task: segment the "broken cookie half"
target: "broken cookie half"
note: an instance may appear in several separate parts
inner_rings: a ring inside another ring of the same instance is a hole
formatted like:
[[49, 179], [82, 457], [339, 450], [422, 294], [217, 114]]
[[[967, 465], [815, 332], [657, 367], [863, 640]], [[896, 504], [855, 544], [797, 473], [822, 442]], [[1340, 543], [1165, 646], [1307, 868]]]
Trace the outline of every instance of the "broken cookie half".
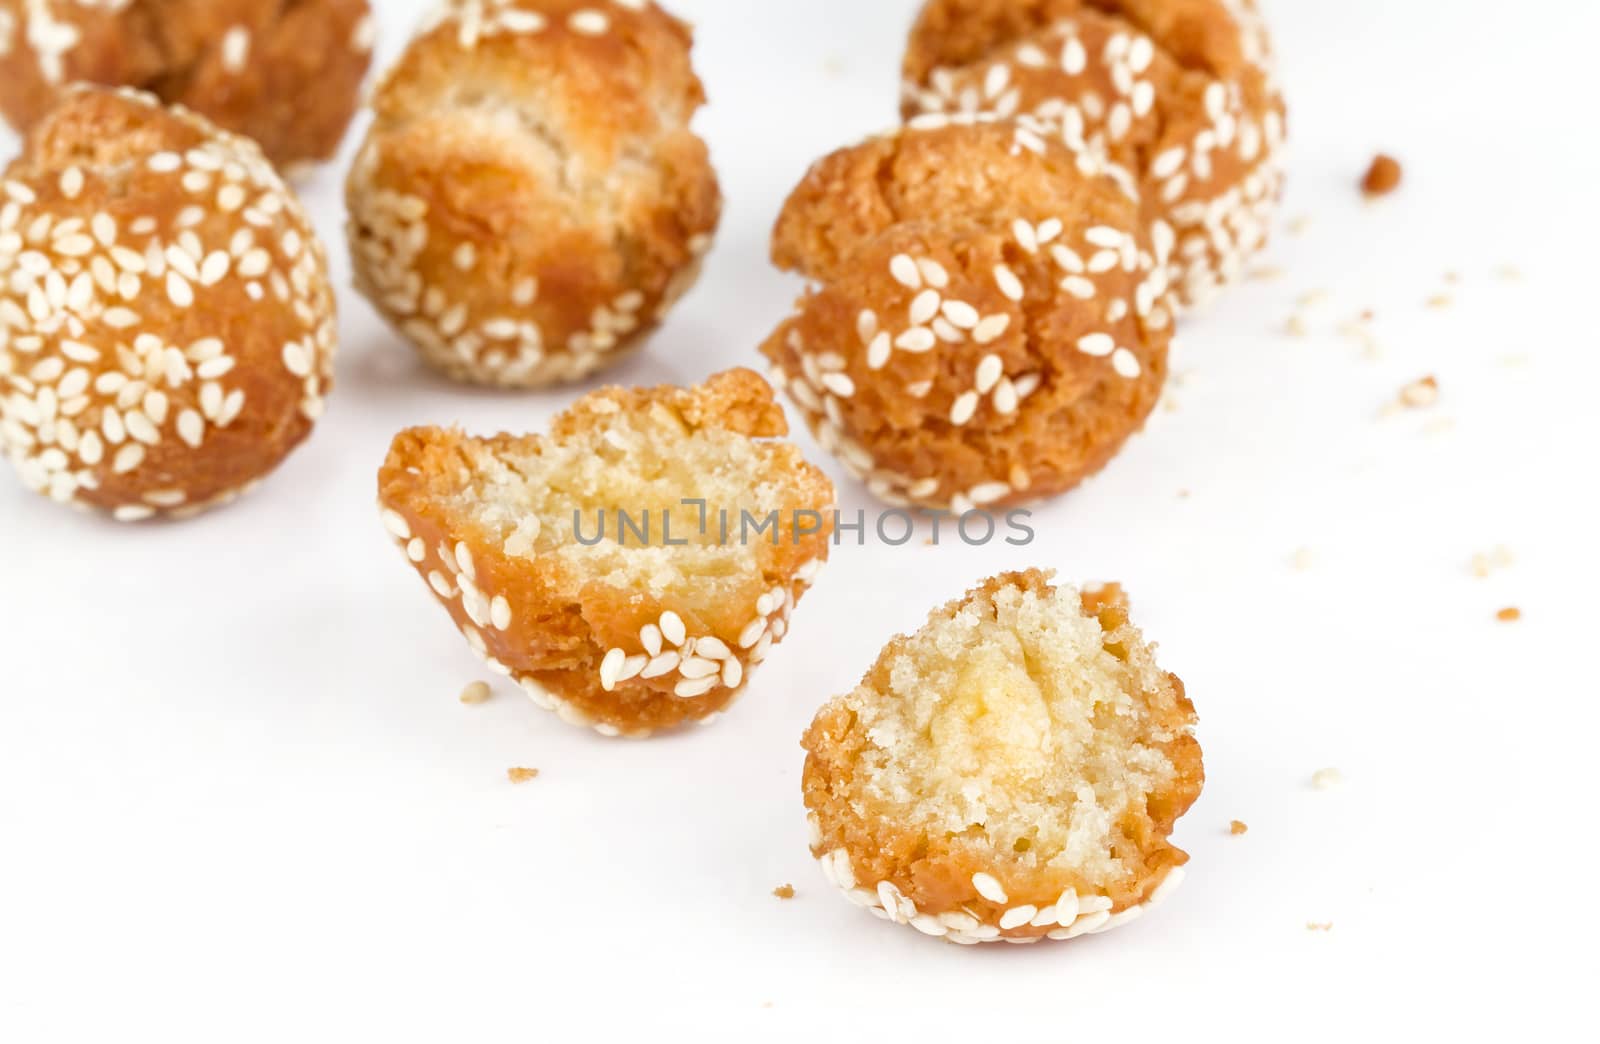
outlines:
[[788, 426], [767, 382], [749, 370], [733, 370], [694, 388], [601, 389], [555, 420], [551, 435], [472, 438], [452, 429], [418, 428], [399, 434], [380, 473], [380, 502], [386, 527], [475, 651], [496, 671], [514, 678], [539, 705], [609, 736], [639, 737], [717, 716], [742, 693], [751, 672], [785, 636], [791, 612], [828, 557], [835, 490], [827, 477], [784, 440]]
[[1085, 593], [1053, 586], [1047, 574], [1032, 571], [999, 576], [932, 614], [921, 632], [894, 640], [855, 690], [824, 707], [803, 740], [809, 754], [802, 780], [815, 854], [826, 876], [854, 902], [878, 916], [955, 943], [1056, 941], [1115, 928], [1162, 900], [1180, 883], [1188, 856], [1167, 841], [1176, 821], [1198, 799], [1204, 780], [1201, 749], [1192, 734], [1197, 719], [1180, 680], [1157, 667], [1151, 647], [1128, 621], [1128, 601], [1116, 586]]

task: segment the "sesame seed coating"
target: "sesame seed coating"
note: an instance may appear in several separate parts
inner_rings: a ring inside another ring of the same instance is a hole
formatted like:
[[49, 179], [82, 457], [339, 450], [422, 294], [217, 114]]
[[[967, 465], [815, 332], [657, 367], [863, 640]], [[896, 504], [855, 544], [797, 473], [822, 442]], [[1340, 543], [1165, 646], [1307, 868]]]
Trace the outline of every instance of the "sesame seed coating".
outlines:
[[1084, 593], [1052, 587], [1048, 575], [1033, 571], [997, 577], [932, 614], [922, 632], [892, 641], [857, 688], [822, 708], [803, 741], [808, 754], [802, 781], [812, 850], [825, 877], [852, 902], [879, 917], [955, 944], [1065, 940], [1118, 928], [1167, 898], [1181, 883], [1187, 856], [1167, 841], [1175, 823], [1198, 798], [1205, 778], [1192, 708], [1178, 679], [1156, 668], [1151, 650], [1128, 620], [1126, 598], [1115, 585]]
[[327, 159], [335, 152], [356, 109], [360, 87], [370, 63], [374, 25], [367, 0], [7, 0], [0, 0], [0, 110], [13, 125], [24, 132], [49, 113], [66, 85], [77, 82], [136, 87], [200, 113], [224, 129], [252, 137], [274, 163], [284, 166]]
[[824, 158], [792, 194], [774, 231], [773, 259], [817, 282], [762, 348], [778, 381], [804, 413], [819, 441], [886, 502], [955, 510], [1012, 505], [1061, 493], [1104, 466], [1147, 418], [1165, 378], [1172, 324], [1165, 266], [1140, 221], [1137, 202], [1116, 181], [1059, 142], [1019, 147], [1013, 122], [987, 121], [910, 127]]
[[1275, 76], [1270, 37], [1253, 0], [1118, 0], [1092, 4], [1082, 0], [928, 0], [912, 32], [905, 64], [903, 114], [912, 121], [954, 116], [1015, 119], [1041, 140], [1058, 140], [1095, 156], [1125, 182], [1137, 185], [1169, 259], [1171, 283], [1184, 304], [1201, 303], [1219, 286], [1240, 276], [1251, 257], [1264, 247], [1282, 188], [1281, 153], [1285, 135], [1285, 107]]
[[440, 6], [374, 94], [375, 121], [348, 179], [349, 235], [358, 287], [429, 364], [458, 380], [513, 388], [578, 380], [618, 361], [641, 343], [696, 280], [720, 217], [721, 196], [708, 151], [688, 125], [705, 96], [690, 62], [691, 30], [654, 3], [610, 0], [453, 0]]
[[[331, 383], [337, 327], [324, 254], [297, 200], [251, 141], [220, 131], [203, 118], [126, 89], [80, 88], [30, 134], [24, 152], [0, 180], [0, 445], [28, 487], [59, 501], [105, 510], [120, 520], [187, 516], [236, 496], [269, 472], [312, 431]], [[225, 195], [240, 202], [231, 209], [218, 202]]]

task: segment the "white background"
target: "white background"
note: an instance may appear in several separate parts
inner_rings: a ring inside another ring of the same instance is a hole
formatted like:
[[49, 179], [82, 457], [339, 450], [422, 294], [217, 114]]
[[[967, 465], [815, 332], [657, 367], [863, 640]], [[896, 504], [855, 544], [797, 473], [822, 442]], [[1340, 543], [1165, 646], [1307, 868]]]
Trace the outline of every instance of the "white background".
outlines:
[[[353, 292], [343, 292], [340, 385], [316, 434], [271, 481], [238, 506], [184, 525], [124, 529], [0, 485], [0, 1040], [577, 1040], [690, 1030], [706, 1039], [986, 1039], [977, 1030], [1042, 1041], [1194, 1033], [1204, 1039], [1346, 1037], [1403, 1024], [1482, 1031], [1562, 1025], [1591, 991], [1596, 580], [1597, 215], [1591, 42], [1600, 30], [1592, 3], [1272, 3], [1292, 109], [1292, 186], [1270, 262], [1286, 275], [1248, 283], [1184, 326], [1171, 402], [1101, 479], [1038, 512], [1035, 548], [842, 548], [798, 613], [791, 637], [719, 726], [637, 746], [569, 729], [501, 683], [490, 705], [466, 709], [455, 697], [482, 669], [379, 529], [373, 477], [393, 432], [411, 423], [461, 423], [476, 431], [539, 429], [575, 392], [506, 396], [455, 387], [428, 374]], [[1175, 839], [1194, 856], [1188, 883], [1167, 906], [1124, 930], [1071, 945], [956, 949], [871, 919], [833, 895], [808, 858], [799, 789], [799, 735], [823, 699], [854, 684], [886, 639], [990, 571], [1035, 565], [1129, 584], [1137, 615], [1200, 707], [1209, 785]], [[894, 120], [898, 58], [912, 0], [678, 0], [698, 26], [697, 58], [713, 102], [702, 116], [729, 202], [706, 278], [643, 355], [607, 377], [629, 383], [686, 382], [745, 363], [798, 288], [765, 263], [766, 236], [781, 200], [812, 158]], [[305, 188], [346, 290], [339, 164]], [[1404, 192], [1370, 207], [1353, 187], [1378, 147], [1407, 162]], [[1382, 416], [1403, 384], [1432, 373], [1443, 391], [1436, 409]], [[381, 53], [394, 55], [420, 4], [384, 0]], [[1487, 580], [1472, 577], [1470, 559], [1504, 544], [1516, 562]], [[1378, 359], [1337, 328], [1373, 308]], [[848, 511], [871, 503], [830, 459]], [[1344, 772], [1342, 789], [1313, 791], [1309, 776], [1328, 765]], [[540, 767], [536, 783], [510, 786], [509, 766]], [[1494, 621], [1511, 604], [1527, 614], [1517, 626]], [[1283, 332], [1299, 309], [1310, 335]]]

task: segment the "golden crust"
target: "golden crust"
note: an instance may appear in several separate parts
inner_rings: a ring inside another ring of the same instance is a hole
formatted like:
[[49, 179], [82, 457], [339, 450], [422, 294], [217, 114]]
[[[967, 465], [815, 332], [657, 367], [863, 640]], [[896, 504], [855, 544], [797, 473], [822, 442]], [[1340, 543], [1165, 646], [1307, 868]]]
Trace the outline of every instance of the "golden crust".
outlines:
[[[768, 440], [787, 435], [787, 425], [767, 383], [752, 371], [735, 369], [694, 388], [604, 389], [585, 397], [555, 421], [550, 437], [470, 439], [458, 432], [419, 428], [398, 435], [378, 480], [388, 530], [475, 650], [497, 671], [512, 676], [541, 704], [574, 724], [593, 726], [605, 735], [639, 737], [716, 717], [741, 695], [752, 671], [785, 636], [790, 615], [828, 556], [831, 526], [825, 522], [814, 533], [750, 547], [754, 558], [734, 575], [721, 575], [716, 597], [700, 598], [596, 574], [581, 557], [518, 549], [471, 510], [484, 496], [478, 481], [492, 461], [541, 457], [562, 444], [604, 445], [618, 418], [668, 417], [674, 430], [729, 433], [743, 440]], [[833, 502], [833, 485], [789, 443], [756, 442], [765, 484], [778, 486], [782, 511], [825, 511]], [[722, 664], [706, 692], [681, 668], [691, 655]], [[674, 661], [659, 672], [641, 668], [663, 655]], [[633, 509], [612, 499], [610, 509]]]
[[820, 441], [884, 500], [958, 510], [1026, 502], [1066, 491], [1105, 465], [1149, 416], [1165, 381], [1171, 333], [1164, 274], [1130, 196], [1058, 142], [1019, 148], [1015, 125], [998, 123], [903, 131], [835, 154], [817, 164], [794, 194], [776, 225], [774, 260], [820, 282], [761, 349]]
[[203, 114], [222, 128], [249, 136], [279, 165], [328, 159], [334, 154], [354, 112], [371, 56], [372, 26], [368, 0], [128, 0], [117, 2], [0, 0], [0, 111], [22, 132], [35, 125], [59, 100], [63, 86], [75, 82], [135, 87]]
[[1203, 300], [1217, 286], [1232, 279], [1265, 243], [1281, 188], [1280, 152], [1284, 134], [1284, 103], [1273, 76], [1270, 39], [1252, 0], [1129, 0], [1092, 4], [1079, 0], [929, 0], [914, 27], [906, 56], [904, 116], [921, 124], [949, 117], [1017, 118], [1044, 137], [1057, 137], [1108, 160], [1141, 184], [1149, 220], [1166, 226], [1157, 233], [1174, 239], [1172, 282], [1188, 304]]
[[324, 252], [298, 202], [251, 141], [218, 130], [202, 118], [130, 92], [81, 87], [37, 127], [0, 184], [0, 443], [28, 486], [58, 500], [105, 510], [124, 520], [186, 515], [231, 498], [268, 473], [311, 432], [332, 382], [336, 323]]
[[707, 148], [688, 126], [705, 95], [690, 63], [691, 32], [657, 5], [575, 0], [516, 0], [488, 11], [474, 5], [447, 6], [386, 76], [372, 102], [377, 117], [349, 179], [350, 236], [358, 286], [434, 367], [459, 380], [517, 388], [583, 378], [634, 349], [693, 284], [720, 217], [721, 197]]
[[[1033, 942], [1091, 934], [1118, 926], [1164, 898], [1180, 881], [1188, 856], [1167, 840], [1177, 820], [1193, 806], [1205, 784], [1202, 751], [1192, 734], [1197, 718], [1179, 677], [1155, 670], [1152, 650], [1129, 620], [1127, 598], [1120, 587], [1111, 585], [1079, 595], [1083, 615], [1097, 621], [1104, 649], [1158, 682], [1140, 695], [1156, 717], [1151, 729], [1171, 738], [1149, 742], [1169, 759], [1174, 772], [1167, 787], [1150, 795], [1143, 815], [1130, 816], [1118, 826], [1139, 851], [1116, 851], [1132, 870], [1110, 887], [1090, 885], [1069, 870], [1032, 859], [1028, 852], [996, 848], [981, 834], [931, 834], [914, 824], [895, 820], [893, 810], [877, 804], [864, 790], [864, 757], [878, 746], [851, 703], [888, 697], [894, 660], [907, 652], [911, 638], [902, 635], [890, 643], [853, 695], [834, 700], [821, 710], [801, 742], [807, 755], [802, 784], [812, 834], [811, 849], [827, 876], [854, 902], [882, 916], [954, 942]], [[1049, 574], [1034, 570], [998, 576], [930, 615], [930, 627], [968, 608], [991, 606], [1001, 592], [1016, 591], [1046, 599], [1057, 595]]]

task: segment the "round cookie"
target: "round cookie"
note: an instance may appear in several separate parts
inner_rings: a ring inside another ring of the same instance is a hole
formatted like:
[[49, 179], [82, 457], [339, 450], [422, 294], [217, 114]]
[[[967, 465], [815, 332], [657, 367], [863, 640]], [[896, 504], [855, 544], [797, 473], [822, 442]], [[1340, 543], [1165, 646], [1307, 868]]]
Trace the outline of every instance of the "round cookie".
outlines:
[[388, 532], [471, 646], [493, 671], [513, 678], [541, 706], [604, 735], [636, 738], [718, 717], [743, 693], [753, 671], [786, 636], [792, 612], [828, 558], [834, 494], [830, 481], [786, 442], [787, 424], [767, 382], [751, 371], [736, 369], [695, 388], [607, 389], [588, 395], [557, 419], [550, 436], [469, 438], [456, 431], [417, 429], [399, 434], [380, 474], [380, 503]]
[[1151, 648], [1128, 620], [1127, 600], [1116, 586], [1085, 593], [1053, 587], [1047, 574], [1033, 571], [999, 576], [933, 614], [919, 633], [892, 641], [856, 689], [824, 706], [804, 738], [803, 790], [814, 854], [826, 876], [855, 904], [882, 918], [958, 944], [1060, 940], [1106, 931], [1138, 917], [1177, 888], [1189, 857], [1168, 841], [1176, 822], [1196, 801], [1205, 782], [1201, 749], [1192, 734], [1197, 720], [1180, 679], [1157, 668]]
[[254, 144], [181, 109], [163, 109], [155, 99], [125, 89], [79, 88], [30, 133], [24, 152], [0, 178], [0, 444], [27, 486], [60, 501], [104, 510], [125, 521], [188, 515], [233, 497], [268, 473], [310, 433], [331, 384], [337, 326], [324, 252], [298, 202]]
[[377, 117], [348, 181], [349, 232], [358, 286], [431, 365], [459, 380], [511, 388], [577, 380], [616, 362], [645, 337], [695, 281], [720, 215], [721, 197], [707, 149], [688, 124], [705, 97], [690, 61], [689, 27], [646, 0], [501, 0], [488, 4], [458, 0], [445, 4], [382, 82], [372, 102]]
[[283, 166], [328, 159], [335, 153], [358, 103], [360, 87], [370, 63], [374, 29], [366, 0], [0, 0], [0, 109], [16, 128], [25, 132], [59, 102], [63, 86], [76, 82], [139, 88], [203, 114], [222, 128], [252, 137], [274, 163]]
[[1175, 236], [1172, 283], [1186, 303], [1201, 303], [1217, 286], [1232, 280], [1265, 244], [1282, 185], [1281, 157], [1285, 107], [1274, 76], [1269, 35], [1252, 0], [1119, 0], [1105, 5], [1069, 0], [929, 0], [913, 29], [905, 64], [904, 116], [920, 125], [936, 124], [941, 116], [959, 114], [1018, 119], [1038, 133], [1093, 152], [1141, 183], [1148, 219], [1169, 224]]
[[820, 160], [790, 198], [774, 232], [773, 259], [819, 283], [762, 347], [779, 383], [802, 410], [818, 441], [887, 502], [958, 511], [1026, 502], [1066, 491], [1105, 465], [1148, 417], [1165, 381], [1171, 333], [1163, 246], [1145, 232], [1135, 201], [1088, 156], [1004, 122], [900, 131]]

